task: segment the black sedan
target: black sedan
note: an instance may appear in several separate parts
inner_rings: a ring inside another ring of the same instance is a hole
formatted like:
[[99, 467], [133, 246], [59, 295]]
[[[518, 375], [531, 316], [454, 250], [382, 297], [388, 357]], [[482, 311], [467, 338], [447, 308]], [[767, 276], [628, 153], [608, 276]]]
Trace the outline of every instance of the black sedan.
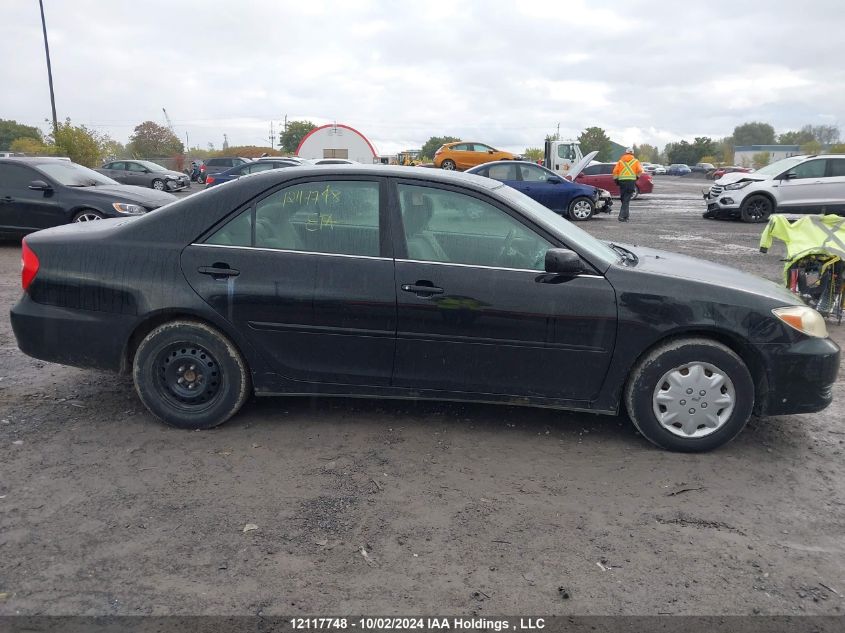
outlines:
[[177, 191], [190, 187], [190, 177], [182, 172], [169, 170], [154, 162], [143, 160], [120, 160], [107, 163], [96, 170], [120, 183], [137, 186], [152, 188], [161, 191]]
[[0, 158], [0, 234], [18, 236], [42, 229], [72, 222], [82, 222], [143, 214], [176, 200], [172, 194], [120, 184], [95, 171], [69, 161], [53, 158]]
[[190, 429], [214, 427], [232, 417], [251, 395], [301, 394], [498, 402], [614, 414], [624, 408], [643, 435], [658, 446], [681, 451], [703, 451], [722, 445], [740, 432], [752, 414], [809, 413], [830, 404], [841, 351], [828, 337], [824, 320], [782, 286], [726, 267], [672, 253], [599, 241], [530, 198], [489, 178], [375, 165], [270, 170], [187, 198], [140, 218], [50, 229], [25, 238], [22, 251], [24, 295], [10, 313], [16, 340], [26, 354], [49, 361], [131, 374], [141, 400], [154, 415], [173, 426]]

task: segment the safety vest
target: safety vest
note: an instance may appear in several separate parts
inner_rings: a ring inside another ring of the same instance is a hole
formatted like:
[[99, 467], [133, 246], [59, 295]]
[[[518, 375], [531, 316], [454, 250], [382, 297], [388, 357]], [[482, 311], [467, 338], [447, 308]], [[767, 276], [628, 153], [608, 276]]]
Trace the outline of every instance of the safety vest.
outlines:
[[797, 260], [810, 255], [822, 255], [835, 256], [845, 260], [845, 218], [834, 214], [805, 216], [795, 221], [790, 221], [787, 216], [780, 214], [773, 214], [761, 235], [760, 242], [760, 252], [766, 252], [771, 246], [774, 237], [784, 242], [787, 252], [787, 261], [784, 267], [784, 279], [786, 282], [789, 267]]
[[620, 159], [617, 163], [613, 175], [618, 180], [628, 180], [633, 181], [637, 180], [638, 176], [635, 170], [635, 166], [638, 165], [638, 160], [633, 157], [627, 161]]

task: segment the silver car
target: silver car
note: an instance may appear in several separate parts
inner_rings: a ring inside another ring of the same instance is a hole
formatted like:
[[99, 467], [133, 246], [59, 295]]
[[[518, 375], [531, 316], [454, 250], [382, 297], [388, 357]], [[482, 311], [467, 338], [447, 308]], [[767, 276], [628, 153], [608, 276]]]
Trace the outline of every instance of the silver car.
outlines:
[[794, 156], [775, 162], [752, 173], [735, 172], [726, 174], [716, 181], [712, 187], [703, 191], [707, 206], [704, 218], [738, 217], [747, 222], [765, 222], [772, 213], [837, 213], [845, 216], [845, 154]]
[[167, 169], [153, 162], [144, 160], [117, 160], [105, 164], [100, 168], [95, 170], [121, 183], [125, 184], [152, 188], [161, 191], [174, 191], [188, 188], [190, 184], [189, 176], [183, 173]]

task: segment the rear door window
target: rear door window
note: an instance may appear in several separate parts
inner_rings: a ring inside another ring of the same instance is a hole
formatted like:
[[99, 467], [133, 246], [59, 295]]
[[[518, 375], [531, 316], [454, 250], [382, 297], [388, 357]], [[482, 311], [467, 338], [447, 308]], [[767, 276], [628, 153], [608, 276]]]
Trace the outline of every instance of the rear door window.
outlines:
[[811, 160], [797, 165], [788, 172], [794, 174], [793, 179], [821, 178], [825, 176], [826, 166], [826, 160], [823, 159]]
[[829, 167], [828, 168], [828, 175], [831, 177], [845, 177], [845, 159], [827, 159]]

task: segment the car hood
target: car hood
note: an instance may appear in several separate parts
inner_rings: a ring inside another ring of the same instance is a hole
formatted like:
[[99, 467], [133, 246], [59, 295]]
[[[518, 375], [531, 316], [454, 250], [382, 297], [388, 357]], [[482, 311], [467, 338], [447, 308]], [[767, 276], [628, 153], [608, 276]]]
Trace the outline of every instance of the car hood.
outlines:
[[184, 173], [172, 170], [167, 170], [160, 172], [154, 172], [155, 175], [169, 176], [173, 178], [177, 178], [186, 177]]
[[128, 185], [100, 185], [92, 187], [77, 188], [77, 191], [88, 193], [102, 197], [112, 198], [114, 202], [119, 202], [123, 201], [142, 205], [146, 207], [156, 208], [174, 201], [178, 198], [169, 193], [143, 187]]
[[772, 281], [723, 265], [672, 252], [638, 246], [622, 245], [636, 254], [639, 259], [636, 268], [639, 271], [709, 284], [724, 289], [730, 289], [764, 297], [781, 302], [785, 305], [803, 305], [799, 299], [786, 288]]
[[592, 151], [583, 157], [582, 160], [575, 164], [573, 166], [567, 173], [566, 177], [571, 180], [574, 180], [583, 170], [597, 155], [599, 151]]
[[762, 181], [772, 178], [770, 176], [760, 175], [754, 173], [742, 172], [732, 172], [724, 175], [717, 180], [716, 183], [722, 185], [726, 185], [745, 180]]

